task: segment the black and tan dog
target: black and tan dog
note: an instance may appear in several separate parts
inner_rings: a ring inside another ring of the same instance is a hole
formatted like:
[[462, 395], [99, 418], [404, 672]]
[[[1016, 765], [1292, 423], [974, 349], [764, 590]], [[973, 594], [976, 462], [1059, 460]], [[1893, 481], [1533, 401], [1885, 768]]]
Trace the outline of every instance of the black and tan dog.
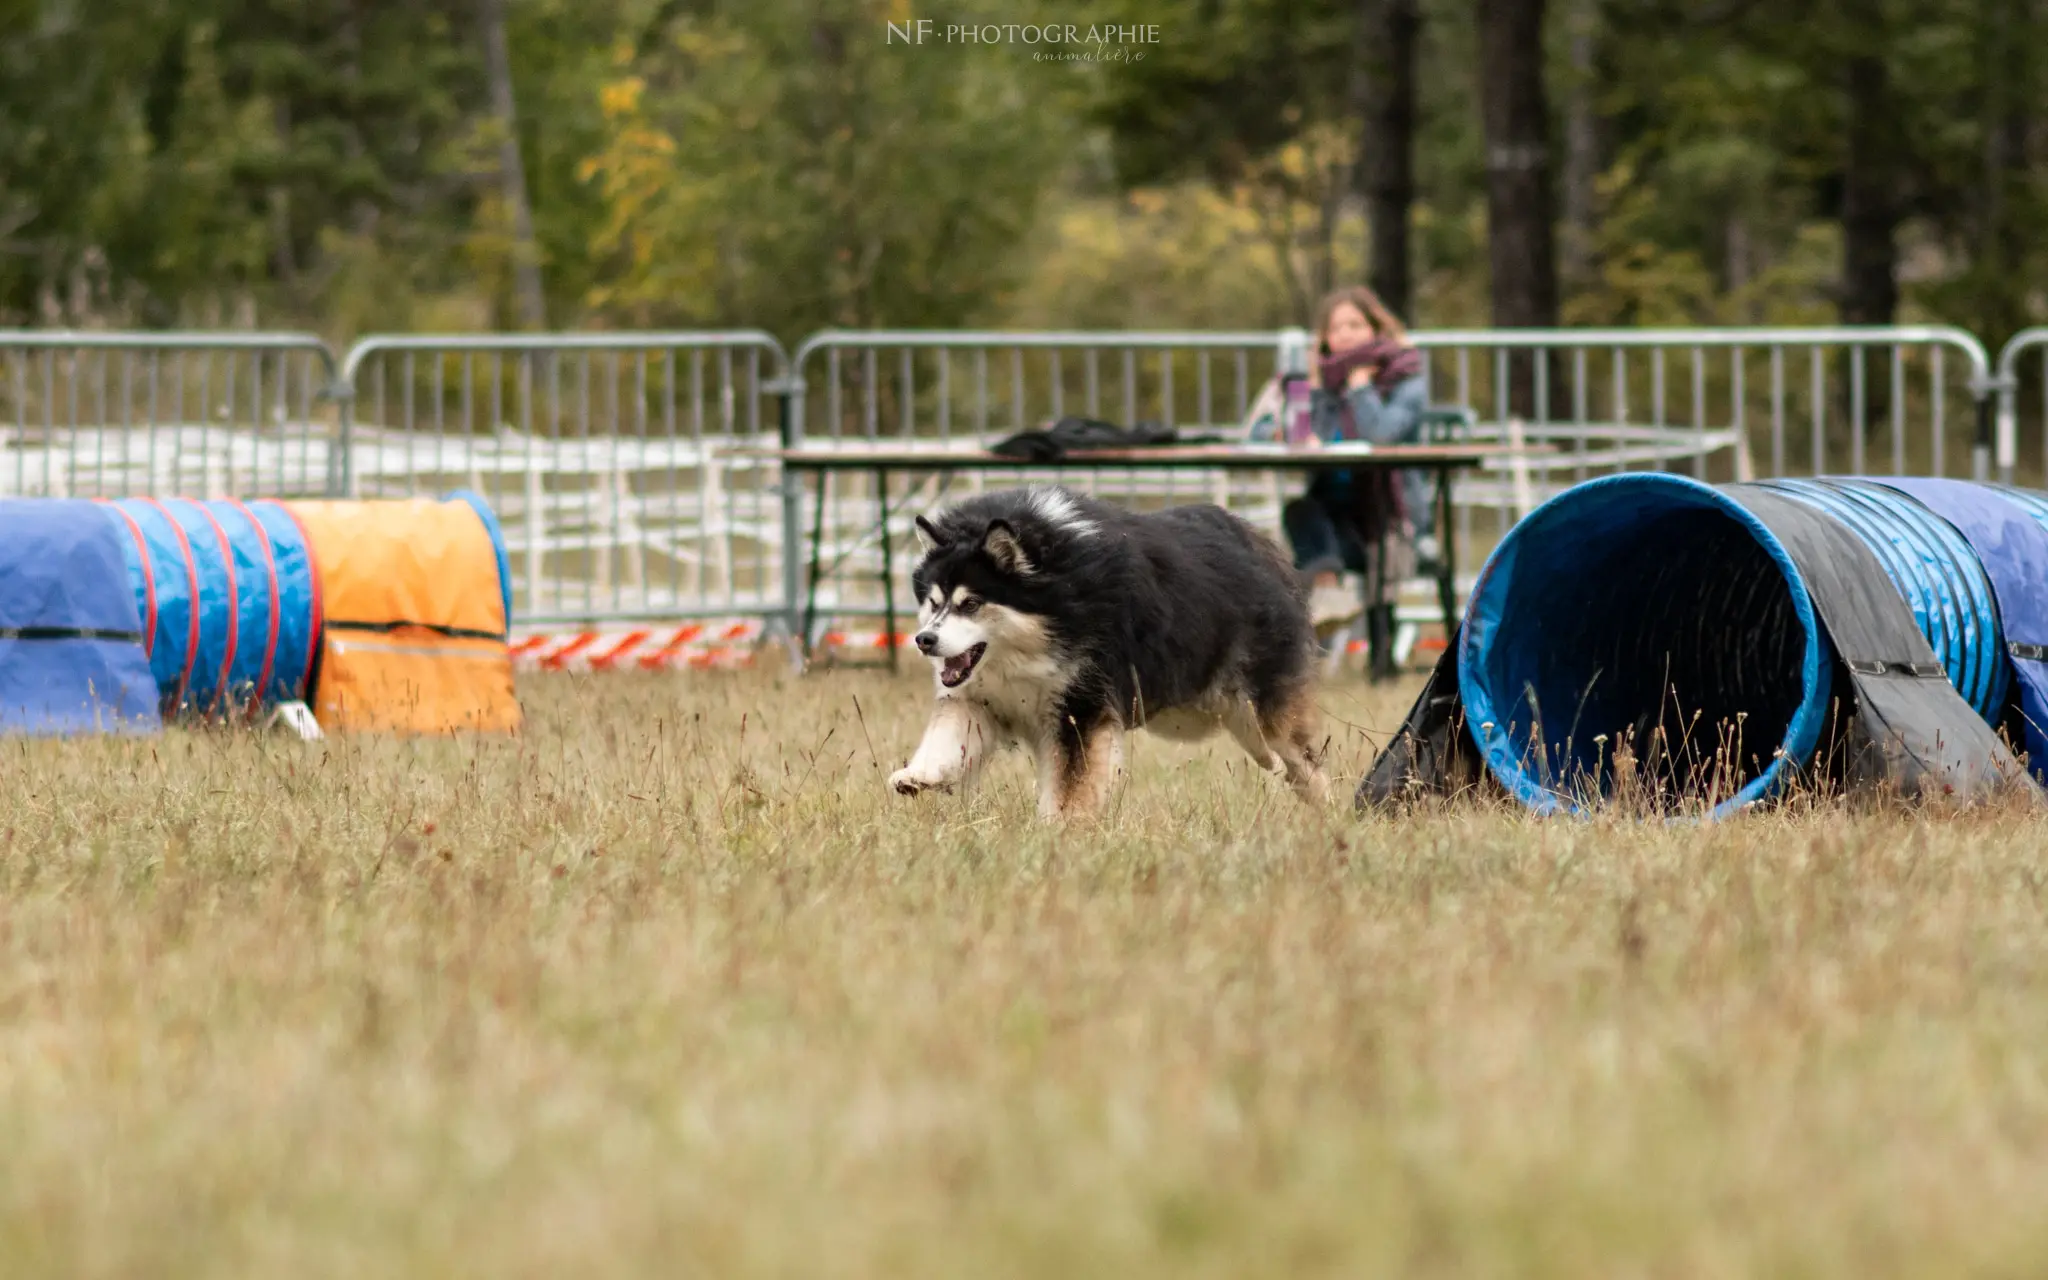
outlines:
[[1040, 815], [1054, 817], [1094, 810], [1107, 796], [1121, 768], [1124, 735], [1134, 727], [1186, 742], [1227, 730], [1263, 769], [1279, 769], [1302, 798], [1320, 802], [1327, 796], [1312, 689], [1316, 650], [1300, 579], [1274, 542], [1219, 507], [1200, 504], [1140, 515], [1051, 487], [983, 494], [916, 523], [926, 549], [912, 576], [921, 615], [915, 643], [934, 663], [938, 702], [921, 744], [889, 784], [902, 795], [970, 785], [994, 749], [1020, 745], [1037, 758]]

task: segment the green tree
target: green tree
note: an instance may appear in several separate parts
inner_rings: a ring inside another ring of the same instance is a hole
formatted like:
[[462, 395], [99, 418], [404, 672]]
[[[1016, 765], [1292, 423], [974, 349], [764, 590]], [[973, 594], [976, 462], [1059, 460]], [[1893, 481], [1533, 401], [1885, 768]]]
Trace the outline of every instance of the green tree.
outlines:
[[610, 127], [604, 146], [583, 168], [605, 203], [595, 242], [608, 265], [592, 301], [630, 323], [758, 324], [790, 338], [824, 325], [954, 325], [999, 309], [1014, 278], [1016, 247], [1031, 227], [1048, 177], [1061, 170], [1070, 136], [1048, 106], [1055, 81], [1021, 48], [889, 42], [890, 6], [858, 0], [768, 2], [672, 14], [644, 54], [629, 54], [602, 96]]

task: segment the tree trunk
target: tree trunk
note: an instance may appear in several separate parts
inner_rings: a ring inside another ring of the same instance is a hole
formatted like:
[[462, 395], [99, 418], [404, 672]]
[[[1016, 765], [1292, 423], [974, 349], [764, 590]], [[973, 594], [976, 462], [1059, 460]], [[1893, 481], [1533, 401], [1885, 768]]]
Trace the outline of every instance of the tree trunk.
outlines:
[[[343, 52], [343, 75], [351, 100], [360, 102], [362, 91], [362, 0], [349, 0], [343, 6], [338, 36]], [[377, 204], [366, 196], [359, 195], [352, 203], [351, 220], [355, 234], [365, 240], [374, 235], [379, 221]], [[351, 119], [345, 133], [344, 152], [351, 162], [360, 162], [367, 151], [360, 121]]]
[[[298, 269], [294, 245], [294, 232], [288, 187], [282, 183], [273, 183], [268, 192], [268, 203], [271, 225], [273, 272], [278, 281], [289, 290], [297, 284]], [[281, 96], [273, 111], [273, 122], [281, 151], [289, 155], [293, 140], [289, 104]]]
[[1984, 143], [1984, 174], [1978, 223], [1977, 263], [1983, 301], [1976, 323], [1980, 335], [1996, 347], [2026, 322], [2027, 279], [2022, 266], [2026, 248], [2023, 203], [2030, 121], [2026, 50], [2032, 46], [2025, 0], [1987, 0], [1984, 60], [1987, 81], [1982, 123]]
[[1575, 289], [1590, 287], [1596, 267], [1594, 244], [1596, 231], [1595, 185], [1600, 166], [1597, 116], [1594, 97], [1596, 71], [1595, 42], [1598, 21], [1597, 0], [1570, 0], [1569, 19], [1570, 29], [1569, 50], [1571, 77], [1565, 111], [1565, 148], [1562, 201], [1563, 206], [1562, 273], [1565, 284]]
[[[1749, 222], [1743, 214], [1738, 212], [1729, 214], [1725, 222], [1724, 259], [1723, 281], [1725, 290], [1732, 295], [1740, 295], [1750, 284], [1752, 277], [1752, 246]], [[1750, 323], [1746, 305], [1738, 320], [1743, 323]]]
[[[1554, 239], [1551, 167], [1548, 145], [1548, 110], [1543, 77], [1545, 0], [1478, 0], [1481, 100], [1487, 156], [1489, 232], [1493, 321], [1499, 327], [1552, 327], [1558, 323], [1558, 294]], [[1537, 405], [1534, 361], [1511, 360], [1510, 403], [1515, 414], [1546, 416], [1549, 405]]]
[[1884, 325], [1893, 321], [1898, 301], [1896, 232], [1902, 219], [1901, 198], [1894, 157], [1900, 144], [1892, 120], [1892, 99], [1888, 72], [1880, 53], [1861, 53], [1851, 58], [1845, 68], [1848, 93], [1848, 129], [1841, 216], [1844, 250], [1840, 308], [1843, 323]]
[[1331, 166], [1329, 171], [1320, 175], [1325, 181], [1321, 183], [1313, 267], [1314, 287], [1318, 296], [1326, 296], [1336, 285], [1336, 231], [1340, 222], [1347, 193], [1348, 168], [1340, 164]]
[[503, 0], [478, 0], [478, 12], [485, 46], [487, 78], [498, 137], [501, 192], [511, 233], [515, 299], [520, 327], [533, 331], [546, 328], [545, 303], [527, 188], [520, 149]]
[[1415, 195], [1414, 141], [1417, 119], [1417, 51], [1421, 26], [1419, 0], [1358, 0], [1358, 20], [1362, 34], [1363, 107], [1359, 185], [1366, 199], [1368, 227], [1368, 282], [1395, 314], [1411, 320], [1412, 294], [1410, 222]]
[[[1852, 325], [1889, 325], [1895, 321], [1898, 299], [1897, 270], [1897, 230], [1903, 218], [1903, 194], [1896, 157], [1902, 144], [1893, 115], [1893, 99], [1880, 39], [1873, 39], [1870, 49], [1850, 56], [1844, 68], [1847, 97], [1847, 130], [1841, 213], [1843, 256], [1839, 306], [1841, 322]], [[1873, 426], [1889, 416], [1890, 364], [1887, 349], [1866, 350], [1862, 386], [1858, 388], [1852, 353], [1844, 351], [1838, 404], [1851, 442], [1850, 464], [1854, 466], [1860, 441], [1867, 442]]]

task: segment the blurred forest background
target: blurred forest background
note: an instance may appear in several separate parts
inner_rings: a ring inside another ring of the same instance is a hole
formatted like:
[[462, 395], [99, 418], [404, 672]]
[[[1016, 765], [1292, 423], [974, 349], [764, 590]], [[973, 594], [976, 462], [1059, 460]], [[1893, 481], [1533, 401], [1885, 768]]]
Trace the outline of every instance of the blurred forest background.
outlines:
[[[2048, 187], [2048, 0], [965, 0], [944, 10], [869, 0], [0, 0], [0, 324], [309, 327], [337, 339], [389, 329], [764, 326], [788, 342], [825, 325], [1252, 328], [1299, 322], [1329, 284], [1367, 277], [1421, 326], [1951, 321], [1995, 344], [2043, 314], [2041, 211]], [[1044, 45], [890, 41], [888, 23], [1152, 24], [1157, 43], [1121, 42], [1123, 61], [1041, 61]]]

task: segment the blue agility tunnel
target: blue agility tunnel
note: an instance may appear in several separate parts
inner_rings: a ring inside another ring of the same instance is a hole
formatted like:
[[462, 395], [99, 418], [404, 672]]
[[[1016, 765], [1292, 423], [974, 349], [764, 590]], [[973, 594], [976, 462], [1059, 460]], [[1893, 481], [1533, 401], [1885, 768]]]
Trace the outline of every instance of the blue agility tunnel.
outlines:
[[319, 581], [305, 535], [287, 508], [274, 502], [129, 499], [103, 504], [99, 519], [118, 534], [125, 561], [124, 575], [142, 616], [150, 664], [164, 713], [216, 716], [290, 700], [307, 701], [320, 638], [321, 618]]
[[2048, 499], [2011, 489], [1939, 480], [1793, 480], [1714, 486], [1667, 474], [1628, 474], [1579, 484], [1530, 513], [1498, 546], [1476, 581], [1464, 623], [1409, 718], [1358, 789], [1361, 807], [1409, 793], [1491, 786], [1538, 812], [1581, 811], [1645, 781], [1663, 802], [1722, 816], [1781, 794], [1795, 778], [1826, 774], [1852, 784], [1888, 781], [1911, 793], [1976, 794], [2028, 784], [2006, 743], [2022, 744], [2037, 777], [2048, 768]]
[[122, 544], [93, 502], [84, 500], [0, 500], [0, 730], [45, 735], [90, 732], [151, 732], [161, 728], [157, 690], [144, 649], [142, 621], [124, 569]]
[[[1746, 804], [1776, 792], [1819, 740], [1832, 688], [1826, 645], [1808, 589], [1781, 542], [1757, 517], [1716, 489], [1672, 476], [1630, 476], [1590, 482], [1537, 509], [1502, 542], [1475, 588], [1459, 646], [1458, 687], [1486, 765], [1516, 799], [1540, 811], [1571, 804], [1571, 792], [1611, 772], [1620, 741], [1662, 730], [1668, 743], [1685, 742], [1692, 717], [1715, 728], [1739, 722], [1748, 766], [1730, 802]], [[1714, 618], [1736, 643], [1684, 643], [1666, 631], [1666, 622]], [[1691, 784], [1690, 769], [1720, 752], [1718, 736], [1711, 750], [1675, 751], [1681, 786]]]

